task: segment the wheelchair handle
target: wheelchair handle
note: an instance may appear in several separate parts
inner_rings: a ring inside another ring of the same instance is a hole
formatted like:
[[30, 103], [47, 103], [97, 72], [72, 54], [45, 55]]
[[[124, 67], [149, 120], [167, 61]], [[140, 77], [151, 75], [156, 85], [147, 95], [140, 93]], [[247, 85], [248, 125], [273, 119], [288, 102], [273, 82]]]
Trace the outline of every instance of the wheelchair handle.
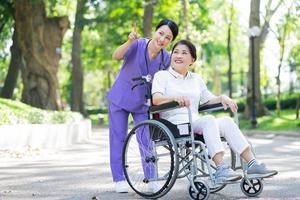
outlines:
[[151, 82], [152, 78], [153, 77], [149, 74], [145, 76], [141, 76], [132, 78], [132, 81], [142, 81], [145, 82], [143, 81], [147, 82]]

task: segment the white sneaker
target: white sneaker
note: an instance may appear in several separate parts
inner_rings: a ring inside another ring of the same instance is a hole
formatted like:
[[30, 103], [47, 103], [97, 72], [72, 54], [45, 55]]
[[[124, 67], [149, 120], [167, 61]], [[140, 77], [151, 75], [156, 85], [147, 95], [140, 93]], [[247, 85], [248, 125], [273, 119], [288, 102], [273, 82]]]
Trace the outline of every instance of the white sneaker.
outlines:
[[150, 182], [147, 184], [148, 190], [148, 192], [154, 193], [158, 192], [161, 188], [159, 184], [157, 182], [153, 181], [154, 182]]
[[235, 181], [240, 179], [243, 177], [240, 174], [234, 171], [230, 168], [230, 166], [223, 164], [221, 166], [217, 167], [216, 171], [214, 175], [215, 175], [216, 180], [221, 181]]
[[116, 181], [115, 187], [115, 191], [118, 193], [128, 193], [128, 186], [126, 181], [118, 181], [117, 183]]

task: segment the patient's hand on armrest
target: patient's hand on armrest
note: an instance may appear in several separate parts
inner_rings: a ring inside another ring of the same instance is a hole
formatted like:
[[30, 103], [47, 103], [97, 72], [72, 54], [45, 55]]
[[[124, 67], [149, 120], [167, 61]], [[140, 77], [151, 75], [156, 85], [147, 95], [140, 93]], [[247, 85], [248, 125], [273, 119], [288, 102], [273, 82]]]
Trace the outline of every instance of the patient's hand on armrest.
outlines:
[[206, 103], [204, 103], [208, 105], [221, 103], [223, 106], [224, 110], [227, 110], [227, 108], [231, 108], [229, 109], [234, 113], [236, 113], [238, 109], [237, 104], [230, 98], [225, 95], [221, 95], [219, 96], [211, 99]]
[[150, 108], [150, 113], [157, 113], [168, 110], [177, 108], [178, 106], [179, 108], [179, 104], [177, 102], [173, 101], [171, 102], [169, 102], [158, 105], [152, 106]]
[[152, 97], [153, 105], [159, 105], [164, 104], [166, 103], [175, 101], [176, 102], [180, 105], [178, 106], [184, 106], [189, 107], [190, 105], [190, 100], [187, 98], [183, 96], [169, 97], [164, 95], [160, 93], [154, 93]]

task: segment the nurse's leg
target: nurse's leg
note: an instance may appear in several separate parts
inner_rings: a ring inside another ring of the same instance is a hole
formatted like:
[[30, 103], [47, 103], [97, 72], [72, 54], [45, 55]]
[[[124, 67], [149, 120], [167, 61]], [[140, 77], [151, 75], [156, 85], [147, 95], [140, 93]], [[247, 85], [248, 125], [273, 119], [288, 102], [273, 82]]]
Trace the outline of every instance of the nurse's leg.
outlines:
[[116, 182], [125, 180], [124, 174], [122, 166], [122, 151], [125, 139], [127, 135], [128, 129], [128, 119], [129, 113], [125, 110], [111, 103], [110, 102], [109, 109], [109, 130], [110, 152], [110, 165], [113, 178], [113, 181]]
[[[155, 171], [154, 163], [150, 162], [145, 162], [145, 158], [153, 156], [152, 151], [152, 146], [150, 138], [150, 132], [149, 127], [143, 126], [138, 130], [138, 131], [136, 135], [138, 143], [139, 143], [139, 149], [141, 156], [142, 161], [141, 161], [143, 166], [144, 174], [146, 178], [150, 178], [154, 177]], [[133, 114], [134, 124], [136, 125], [140, 122], [148, 119], [148, 114], [146, 113], [135, 113]]]

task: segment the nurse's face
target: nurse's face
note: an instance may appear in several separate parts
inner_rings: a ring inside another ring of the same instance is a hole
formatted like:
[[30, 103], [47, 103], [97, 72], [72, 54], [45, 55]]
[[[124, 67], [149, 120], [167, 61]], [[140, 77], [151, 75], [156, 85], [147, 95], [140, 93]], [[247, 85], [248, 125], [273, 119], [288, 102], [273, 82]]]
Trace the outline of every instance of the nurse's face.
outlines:
[[192, 57], [188, 47], [186, 45], [180, 44], [174, 48], [174, 49], [171, 56], [171, 63], [172, 67], [179, 69], [183, 69], [184, 68], [187, 70], [190, 65], [193, 64], [194, 60], [193, 57]]
[[173, 35], [171, 29], [166, 25], [162, 25], [164, 26], [159, 27], [156, 31], [153, 38], [154, 43], [157, 48], [162, 49], [160, 48], [165, 48], [172, 40], [173, 39]]

